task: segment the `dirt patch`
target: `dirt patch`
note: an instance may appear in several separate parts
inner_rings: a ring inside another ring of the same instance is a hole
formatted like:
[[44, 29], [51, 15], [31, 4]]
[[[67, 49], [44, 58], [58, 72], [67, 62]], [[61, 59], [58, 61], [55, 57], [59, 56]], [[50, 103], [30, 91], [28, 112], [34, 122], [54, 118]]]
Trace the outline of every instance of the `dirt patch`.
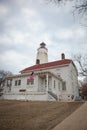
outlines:
[[62, 121], [74, 111], [84, 103], [81, 102], [46, 102], [26, 101], [17, 101], [11, 100], [13, 101], [7, 100], [0, 100], [0, 130], [50, 130], [54, 127], [59, 123]]

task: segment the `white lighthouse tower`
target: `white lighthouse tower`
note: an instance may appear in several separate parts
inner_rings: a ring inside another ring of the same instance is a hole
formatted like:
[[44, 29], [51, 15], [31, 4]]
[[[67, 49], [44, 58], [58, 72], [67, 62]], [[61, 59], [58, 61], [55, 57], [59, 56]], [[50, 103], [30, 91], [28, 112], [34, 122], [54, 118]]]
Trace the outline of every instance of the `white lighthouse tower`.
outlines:
[[47, 45], [43, 42], [39, 45], [41, 46], [37, 49], [37, 51], [36, 64], [41, 64], [49, 62], [48, 61], [48, 53], [47, 55], [48, 50], [45, 46]]

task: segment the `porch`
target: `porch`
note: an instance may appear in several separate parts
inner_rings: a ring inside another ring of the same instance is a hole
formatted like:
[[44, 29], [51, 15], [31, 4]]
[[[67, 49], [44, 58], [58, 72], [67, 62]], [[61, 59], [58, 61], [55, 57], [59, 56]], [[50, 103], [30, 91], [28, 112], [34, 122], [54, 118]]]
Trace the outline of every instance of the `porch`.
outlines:
[[48, 96], [48, 98], [52, 99], [50, 98], [52, 98], [56, 100], [58, 100], [58, 90], [59, 92], [58, 87], [58, 81], [62, 82], [62, 79], [56, 75], [49, 71], [41, 71], [36, 73], [35, 72], [36, 77], [37, 91], [38, 92], [46, 92]]

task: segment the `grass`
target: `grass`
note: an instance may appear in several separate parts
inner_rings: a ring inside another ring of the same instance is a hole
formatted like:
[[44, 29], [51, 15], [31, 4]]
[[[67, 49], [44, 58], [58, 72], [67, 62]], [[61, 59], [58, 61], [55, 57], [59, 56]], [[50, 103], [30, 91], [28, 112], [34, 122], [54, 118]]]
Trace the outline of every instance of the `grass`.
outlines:
[[72, 113], [79, 107], [84, 103], [81, 102], [48, 102], [42, 101], [44, 102], [32, 101], [24, 101], [6, 100], [0, 100], [0, 130], [51, 130], [53, 128], [62, 121], [68, 116]]

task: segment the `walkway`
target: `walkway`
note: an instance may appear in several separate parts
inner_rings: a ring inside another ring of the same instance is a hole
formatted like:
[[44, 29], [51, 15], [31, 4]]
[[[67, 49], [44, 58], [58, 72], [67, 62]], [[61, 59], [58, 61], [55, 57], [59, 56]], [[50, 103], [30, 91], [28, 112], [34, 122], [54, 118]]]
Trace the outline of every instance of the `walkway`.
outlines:
[[84, 103], [84, 104], [73, 113], [58, 125], [52, 130], [87, 130], [87, 102]]

